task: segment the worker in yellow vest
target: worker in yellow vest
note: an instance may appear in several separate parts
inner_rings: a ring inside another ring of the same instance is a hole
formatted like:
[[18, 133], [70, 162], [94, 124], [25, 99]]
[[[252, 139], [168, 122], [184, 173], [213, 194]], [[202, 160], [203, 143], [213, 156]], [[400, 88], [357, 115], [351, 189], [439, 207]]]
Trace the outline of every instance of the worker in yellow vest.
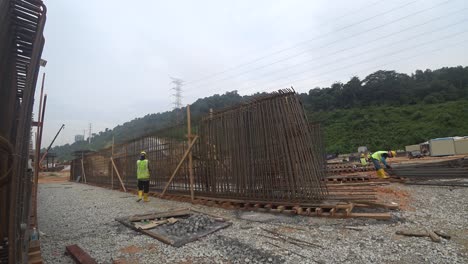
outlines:
[[368, 161], [370, 157], [370, 155], [365, 153], [361, 153], [360, 160], [362, 166], [366, 166], [368, 165]]
[[371, 159], [377, 172], [377, 176], [380, 178], [384, 179], [388, 179], [389, 178], [386, 174], [384, 169], [380, 166], [380, 163], [384, 164], [385, 168], [390, 169], [391, 169], [391, 166], [387, 163], [386, 159], [396, 157], [396, 151], [376, 151], [378, 152], [374, 152], [371, 156]]
[[147, 156], [146, 152], [142, 151], [140, 154], [140, 158], [137, 162], [137, 169], [138, 191], [138, 198], [137, 202], [140, 202], [143, 197], [144, 202], [148, 202], [149, 200], [148, 196], [149, 190], [149, 185], [150, 173], [148, 161], [146, 157]]

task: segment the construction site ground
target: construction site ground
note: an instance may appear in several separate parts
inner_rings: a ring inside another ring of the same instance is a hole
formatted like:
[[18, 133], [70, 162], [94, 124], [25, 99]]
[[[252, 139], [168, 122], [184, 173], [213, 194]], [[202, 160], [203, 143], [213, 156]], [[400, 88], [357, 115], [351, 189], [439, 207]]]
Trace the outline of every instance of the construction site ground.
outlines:
[[[393, 183], [379, 188], [380, 197], [401, 203], [401, 210], [393, 211], [391, 220], [360, 219], [337, 219], [230, 210], [162, 199], [152, 197], [149, 203], [136, 203], [136, 195], [67, 181], [66, 173], [43, 173], [41, 177], [39, 191], [39, 225], [41, 237], [42, 257], [46, 263], [74, 263], [70, 257], [64, 254], [66, 245], [77, 244], [100, 263], [283, 263], [468, 263], [468, 188], [415, 186], [408, 186], [398, 183]], [[229, 227], [196, 241], [177, 248], [165, 244], [155, 239], [130, 229], [113, 220], [118, 217], [154, 211], [164, 211], [192, 207], [204, 212], [228, 218], [233, 224]], [[439, 243], [432, 242], [428, 237], [411, 237], [396, 235], [395, 232], [403, 230], [424, 231], [426, 228], [430, 230], [440, 230], [452, 236], [450, 240], [444, 239]], [[274, 231], [302, 241], [308, 241], [309, 246], [299, 245], [280, 239], [272, 239], [270, 234], [264, 229]]]

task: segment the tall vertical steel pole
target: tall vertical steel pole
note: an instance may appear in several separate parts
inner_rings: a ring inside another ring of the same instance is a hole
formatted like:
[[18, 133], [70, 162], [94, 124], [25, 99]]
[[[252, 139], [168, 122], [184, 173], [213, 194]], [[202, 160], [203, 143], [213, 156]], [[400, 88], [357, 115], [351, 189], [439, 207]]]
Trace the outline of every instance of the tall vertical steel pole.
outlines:
[[[194, 202], [194, 183], [193, 166], [192, 155], [192, 151], [190, 151], [188, 157], [188, 164], [190, 181], [190, 185], [191, 201]], [[192, 141], [191, 126], [191, 120], [190, 109], [190, 105], [187, 105], [187, 127], [188, 131], [187, 134], [188, 142], [188, 146], [190, 146]]]

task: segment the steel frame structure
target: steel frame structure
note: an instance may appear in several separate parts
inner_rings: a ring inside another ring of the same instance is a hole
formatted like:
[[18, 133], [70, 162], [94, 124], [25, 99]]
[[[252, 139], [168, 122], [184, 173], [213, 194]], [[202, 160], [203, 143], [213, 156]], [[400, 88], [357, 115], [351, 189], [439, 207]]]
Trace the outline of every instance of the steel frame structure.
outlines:
[[29, 218], [31, 210], [32, 171], [28, 169], [28, 165], [32, 120], [32, 109], [34, 101], [34, 95], [39, 69], [39, 65], [43, 47], [45, 42], [43, 32], [46, 19], [46, 6], [39, 0], [0, 0], [0, 241], [3, 245], [0, 249], [0, 263], [23, 263], [27, 260], [29, 245]]

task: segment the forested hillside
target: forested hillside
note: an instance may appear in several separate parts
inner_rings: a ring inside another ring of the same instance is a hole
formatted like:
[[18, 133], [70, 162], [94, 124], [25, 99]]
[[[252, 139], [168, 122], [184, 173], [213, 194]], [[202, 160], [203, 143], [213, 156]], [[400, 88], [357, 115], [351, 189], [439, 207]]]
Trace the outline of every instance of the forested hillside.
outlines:
[[[333, 83], [331, 87], [321, 88], [317, 87], [299, 95], [311, 121], [321, 121], [324, 128], [327, 152], [334, 153], [354, 152], [361, 145], [366, 145], [373, 150], [388, 148], [402, 148], [408, 144], [418, 143], [431, 138], [460, 135], [468, 135], [468, 67], [461, 66], [434, 70], [417, 71], [411, 75], [391, 71], [378, 71], [361, 80], [355, 76], [346, 83]], [[80, 142], [54, 147], [52, 151], [58, 154], [60, 159], [70, 160], [72, 151], [84, 149], [96, 150], [110, 145], [114, 135], [116, 142], [123, 142], [175, 124], [176, 111], [170, 111], [162, 113], [149, 114], [117, 126], [113, 129], [100, 132], [91, 140], [91, 144]], [[191, 111], [194, 121], [209, 112], [210, 107], [215, 110], [241, 103], [252, 96], [240, 96], [236, 91], [200, 99], [191, 105]]]

